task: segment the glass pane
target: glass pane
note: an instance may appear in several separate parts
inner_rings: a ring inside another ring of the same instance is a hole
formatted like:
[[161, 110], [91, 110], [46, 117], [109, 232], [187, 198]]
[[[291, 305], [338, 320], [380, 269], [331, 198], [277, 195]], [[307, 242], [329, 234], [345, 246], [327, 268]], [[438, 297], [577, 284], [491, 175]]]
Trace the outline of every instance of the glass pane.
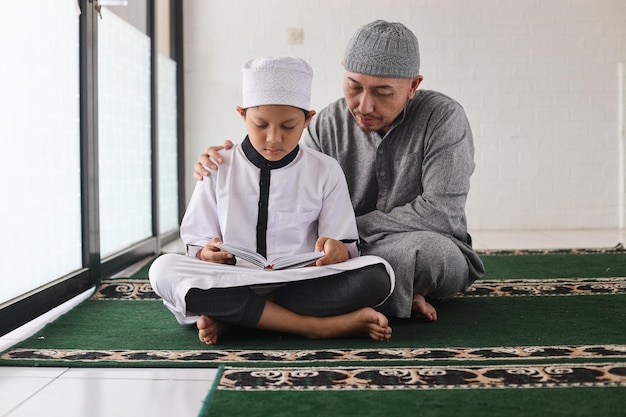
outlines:
[[150, 61], [150, 39], [144, 33], [103, 7], [102, 18], [98, 22], [98, 120], [101, 247], [101, 254], [104, 258], [152, 235], [151, 180]]
[[2, 59], [0, 70], [0, 217], [0, 228], [3, 238], [0, 242], [0, 304], [40, 287], [82, 267], [80, 176], [79, 95], [79, 17], [75, 0], [33, 0], [26, 2], [17, 1], [4, 3], [0, 15], [0, 27], [6, 36], [0, 36], [0, 52]]
[[178, 205], [177, 156], [177, 107], [176, 84], [176, 62], [160, 54], [158, 58], [158, 145], [159, 173], [158, 177], [159, 197], [159, 229], [161, 233], [170, 231], [178, 227], [179, 223]]

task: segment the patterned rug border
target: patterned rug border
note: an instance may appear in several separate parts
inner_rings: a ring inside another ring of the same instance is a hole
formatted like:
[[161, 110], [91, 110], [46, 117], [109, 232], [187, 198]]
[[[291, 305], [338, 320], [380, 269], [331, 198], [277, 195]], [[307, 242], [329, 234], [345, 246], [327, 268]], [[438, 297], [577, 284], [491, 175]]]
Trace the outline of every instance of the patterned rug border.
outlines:
[[544, 249], [492, 249], [476, 250], [477, 254], [482, 255], [500, 255], [504, 256], [521, 255], [539, 255], [562, 254], [621, 254], [626, 253], [626, 249], [622, 243], [618, 243], [616, 246], [607, 248], [608, 247], [600, 248], [566, 248]]
[[565, 278], [543, 279], [516, 279], [494, 280], [479, 280], [473, 283], [465, 293], [457, 295], [457, 297], [489, 297], [512, 296], [566, 296], [621, 294], [626, 293], [626, 277], [613, 277], [609, 278]]
[[626, 363], [577, 363], [567, 364], [469, 366], [381, 367], [358, 367], [268, 368], [253, 368], [247, 369], [226, 367], [221, 375], [217, 389], [232, 391], [337, 390], [377, 390], [422, 389], [531, 388], [566, 387], [626, 387]]
[[[486, 297], [509, 296], [554, 296], [626, 294], [626, 277], [613, 277], [611, 278], [565, 278], [543, 279], [530, 279], [478, 280], [464, 293], [459, 294], [458, 297]], [[159, 301], [160, 299], [154, 292], [148, 280], [139, 279], [109, 279], [103, 281], [91, 299], [104, 301], [119, 300], [132, 300]]]
[[156, 294], [151, 286], [150, 282], [146, 279], [112, 278], [114, 279], [103, 279], [100, 284], [96, 292], [92, 295], [91, 299], [108, 301], [111, 300], [132, 300], [155, 301], [161, 301], [161, 298]]
[[164, 363], [204, 363], [208, 364], [239, 363], [297, 363], [320, 362], [332, 363], [350, 361], [391, 361], [395, 362], [410, 361], [434, 361], [438, 360], [455, 361], [514, 360], [547, 360], [584, 358], [589, 359], [614, 358], [626, 358], [626, 345], [566, 345], [560, 346], [483, 347], [479, 348], [408, 348], [364, 349], [291, 350], [224, 350], [216, 349], [194, 350], [106, 350], [17, 348], [8, 350], [0, 355], [0, 359], [8, 361], [21, 361], [26, 360], [92, 363], [114, 362], [129, 363], [151, 362]]

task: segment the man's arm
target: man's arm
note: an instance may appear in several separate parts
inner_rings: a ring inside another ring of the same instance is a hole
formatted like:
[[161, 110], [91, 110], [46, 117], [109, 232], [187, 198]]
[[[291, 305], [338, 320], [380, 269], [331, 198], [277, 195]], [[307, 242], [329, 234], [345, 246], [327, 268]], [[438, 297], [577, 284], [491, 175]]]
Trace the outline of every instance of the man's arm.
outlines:
[[321, 148], [318, 142], [317, 135], [314, 134], [312, 129], [314, 128], [314, 122], [312, 122], [303, 132], [300, 143], [310, 148], [321, 152]]

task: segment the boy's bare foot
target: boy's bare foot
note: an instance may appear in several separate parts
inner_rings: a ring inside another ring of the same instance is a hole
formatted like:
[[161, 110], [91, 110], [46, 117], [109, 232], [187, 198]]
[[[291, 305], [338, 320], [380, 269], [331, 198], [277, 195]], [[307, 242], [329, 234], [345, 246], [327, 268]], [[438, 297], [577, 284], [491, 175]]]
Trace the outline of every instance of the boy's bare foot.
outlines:
[[198, 319], [196, 324], [198, 329], [198, 336], [201, 341], [209, 345], [217, 344], [220, 335], [225, 331], [226, 325], [223, 323], [213, 319], [210, 317], [202, 315]]
[[382, 314], [370, 307], [366, 307], [356, 311], [342, 315], [336, 316], [316, 318], [320, 320], [310, 333], [306, 332], [304, 335], [311, 338], [337, 338], [361, 335], [366, 335], [374, 340], [381, 341], [390, 340], [392, 333], [392, 329], [388, 324], [388, 319]]
[[434, 307], [429, 303], [425, 299], [423, 295], [419, 294], [414, 294], [412, 304], [412, 317], [419, 320], [432, 321], [437, 321], [437, 313]]

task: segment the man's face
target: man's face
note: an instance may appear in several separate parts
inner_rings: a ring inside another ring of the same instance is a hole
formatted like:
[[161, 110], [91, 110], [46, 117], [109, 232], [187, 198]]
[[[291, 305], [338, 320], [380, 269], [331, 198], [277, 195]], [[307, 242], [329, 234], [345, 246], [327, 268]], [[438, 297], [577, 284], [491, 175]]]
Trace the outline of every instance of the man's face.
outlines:
[[393, 122], [403, 110], [406, 104], [414, 95], [423, 77], [419, 76], [411, 79], [377, 77], [345, 71], [343, 84], [344, 94], [350, 111], [360, 127], [366, 131], [376, 131], [383, 135], [388, 132]]

